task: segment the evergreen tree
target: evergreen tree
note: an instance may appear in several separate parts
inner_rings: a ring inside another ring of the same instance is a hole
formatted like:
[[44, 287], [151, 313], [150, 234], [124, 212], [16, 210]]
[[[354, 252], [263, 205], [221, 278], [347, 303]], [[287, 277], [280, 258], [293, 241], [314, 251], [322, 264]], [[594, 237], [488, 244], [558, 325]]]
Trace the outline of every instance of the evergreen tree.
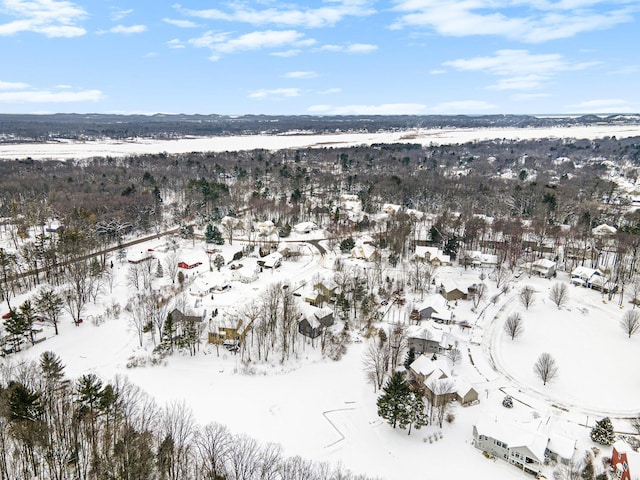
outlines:
[[340, 244], [340, 248], [341, 252], [346, 253], [350, 252], [355, 246], [355, 242], [353, 238], [349, 237], [341, 242]]
[[415, 361], [416, 356], [415, 355], [415, 349], [412, 346], [407, 353], [404, 363], [404, 368], [409, 369], [411, 364]]
[[26, 300], [20, 307], [20, 313], [25, 329], [25, 333], [28, 333], [32, 344], [34, 343], [33, 334], [33, 324], [36, 318], [36, 313], [30, 301]]
[[174, 338], [176, 331], [176, 326], [174, 322], [172, 314], [168, 312], [166, 319], [164, 323], [162, 335], [161, 344], [165, 350], [173, 354]]
[[20, 345], [21, 340], [24, 335], [29, 329], [29, 327], [26, 323], [23, 316], [19, 313], [14, 310], [11, 310], [8, 318], [4, 321], [5, 328], [7, 333], [11, 335], [13, 346], [13, 351], [19, 351]]
[[398, 420], [398, 426], [403, 429], [408, 426], [408, 435], [410, 435], [413, 426], [417, 430], [428, 424], [428, 416], [425, 411], [425, 407], [424, 398], [421, 391], [416, 389], [410, 388], [410, 392], [404, 409]]
[[606, 417], [601, 420], [596, 422], [596, 424], [591, 431], [591, 439], [595, 442], [604, 445], [608, 446], [612, 444], [615, 440], [615, 436], [612, 423], [609, 417]]
[[161, 278], [165, 275], [164, 274], [162, 263], [159, 259], [158, 262], [156, 272], [156, 276], [157, 278]]
[[395, 372], [389, 379], [383, 389], [383, 394], [377, 399], [378, 415], [385, 420], [395, 429], [398, 424], [407, 425], [406, 419], [408, 407], [411, 397], [411, 391], [409, 385], [401, 372]]
[[51, 324], [54, 328], [56, 336], [58, 333], [58, 327], [59, 317], [64, 307], [64, 302], [61, 296], [52, 289], [44, 289], [39, 292], [35, 299], [35, 303], [36, 311], [42, 315], [47, 323]]
[[205, 239], [206, 243], [212, 243], [218, 245], [224, 245], [224, 240], [220, 231], [217, 227], [212, 225], [213, 224], [208, 224], [205, 231]]

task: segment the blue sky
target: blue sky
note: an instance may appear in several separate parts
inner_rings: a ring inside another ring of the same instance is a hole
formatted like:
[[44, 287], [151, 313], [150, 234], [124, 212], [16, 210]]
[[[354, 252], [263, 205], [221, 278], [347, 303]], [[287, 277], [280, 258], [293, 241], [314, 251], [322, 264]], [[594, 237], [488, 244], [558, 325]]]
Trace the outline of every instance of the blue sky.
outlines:
[[613, 113], [640, 112], [640, 0], [321, 0], [290, 3], [268, 0], [225, 1], [181, 0], [179, 4], [157, 0], [0, 0], [0, 113], [89, 112], [101, 113], [302, 114], [384, 114]]

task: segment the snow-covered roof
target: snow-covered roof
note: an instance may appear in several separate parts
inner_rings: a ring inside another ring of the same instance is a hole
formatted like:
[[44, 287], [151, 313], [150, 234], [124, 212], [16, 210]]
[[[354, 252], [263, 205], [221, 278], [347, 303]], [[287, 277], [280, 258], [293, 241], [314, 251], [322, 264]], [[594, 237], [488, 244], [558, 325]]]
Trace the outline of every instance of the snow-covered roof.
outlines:
[[382, 211], [387, 214], [396, 214], [401, 208], [401, 206], [396, 204], [385, 203], [382, 208]]
[[376, 254], [377, 250], [375, 246], [365, 243], [356, 246], [351, 250], [351, 254], [354, 258], [367, 259], [371, 259]]
[[553, 261], [545, 258], [541, 258], [532, 263], [533, 268], [549, 269], [553, 268], [556, 266], [556, 262]]
[[315, 230], [319, 227], [313, 222], [308, 221], [310, 222], [302, 222], [295, 225], [294, 224], [293, 230], [298, 233], [305, 233], [310, 231]]
[[464, 293], [468, 293], [468, 287], [460, 285], [459, 283], [454, 280], [450, 279], [444, 279], [446, 280], [442, 280], [441, 284], [445, 292], [451, 292], [457, 289]]
[[597, 269], [590, 268], [582, 266], [578, 266], [571, 272], [571, 276], [579, 278], [583, 280], [588, 280], [594, 275], [601, 275]]
[[602, 224], [597, 226], [592, 229], [592, 234], [598, 236], [611, 235], [615, 234], [618, 230], [614, 227], [606, 224]]
[[423, 302], [417, 305], [416, 308], [419, 312], [430, 307], [434, 310], [439, 313], [444, 313], [447, 309], [447, 300], [440, 295], [434, 295], [429, 298]]
[[507, 444], [510, 449], [521, 447], [526, 447], [536, 458], [542, 464], [545, 458], [545, 452], [548, 442], [548, 437], [540, 433], [530, 425], [526, 424], [520, 424], [499, 418], [486, 415], [482, 415], [478, 420], [475, 425], [478, 435], [484, 435], [491, 438], [499, 440]]
[[410, 366], [410, 369], [426, 378], [430, 376], [435, 372], [439, 370], [440, 371], [447, 376], [448, 369], [446, 365], [439, 359], [434, 361], [429, 356], [425, 355], [419, 355]]

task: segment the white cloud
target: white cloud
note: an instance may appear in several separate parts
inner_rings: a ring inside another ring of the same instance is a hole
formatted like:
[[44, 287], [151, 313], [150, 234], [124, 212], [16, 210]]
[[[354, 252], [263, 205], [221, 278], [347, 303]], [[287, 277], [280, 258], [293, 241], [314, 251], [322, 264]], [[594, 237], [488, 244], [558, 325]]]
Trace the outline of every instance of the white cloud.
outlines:
[[[581, 33], [611, 28], [619, 24], [632, 21], [634, 9], [626, 6], [620, 7], [616, 1], [597, 0], [585, 1], [509, 0], [395, 0], [396, 5], [393, 10], [400, 14], [391, 27], [397, 29], [408, 27], [424, 27], [431, 28], [441, 35], [454, 36], [496, 35], [530, 43], [539, 43], [556, 39], [569, 38]], [[616, 5], [608, 8], [598, 5], [606, 3]]]
[[414, 103], [389, 103], [391, 104], [369, 105], [359, 104], [338, 106], [318, 104], [310, 106], [307, 110], [312, 113], [327, 115], [384, 115], [407, 114], [423, 114], [427, 112], [427, 106], [422, 104]]
[[198, 24], [192, 21], [188, 20], [175, 19], [167, 18], [163, 18], [164, 22], [177, 27], [182, 28], [195, 28], [199, 26]]
[[640, 72], [640, 65], [628, 65], [609, 72], [610, 74], [619, 75], [625, 75], [636, 74]]
[[442, 75], [447, 73], [447, 71], [443, 69], [433, 69], [429, 71], [429, 74], [434, 75]]
[[2, 11], [6, 16], [18, 19], [7, 23], [0, 24], [0, 36], [14, 35], [23, 32], [32, 32], [42, 34], [48, 37], [73, 37], [85, 35], [86, 31], [83, 27], [77, 26], [78, 22], [87, 17], [87, 12], [82, 8], [69, 1], [55, 0], [5, 0], [1, 3]]
[[594, 99], [567, 106], [567, 111], [574, 113], [623, 113], [632, 112], [633, 110], [629, 103], [625, 100], [621, 99]]
[[249, 7], [239, 2], [230, 4], [229, 10], [211, 9], [196, 10], [190, 9], [185, 9], [180, 5], [174, 5], [182, 14], [208, 20], [246, 23], [257, 26], [270, 25], [279, 25], [287, 27], [316, 28], [333, 26], [347, 17], [360, 17], [372, 15], [376, 11], [368, 6], [370, 2], [366, 0], [332, 0], [329, 5], [317, 8], [311, 8], [295, 5], [291, 5], [275, 8], [267, 8], [260, 10]]
[[309, 46], [315, 43], [313, 39], [304, 38], [304, 34], [298, 32], [294, 30], [277, 31], [271, 30], [265, 31], [257, 31], [241, 35], [231, 39], [229, 33], [219, 33], [207, 32], [199, 37], [189, 40], [190, 44], [196, 47], [204, 48], [208, 48], [212, 50], [212, 60], [218, 60], [221, 54], [227, 54], [271, 48], [277, 48], [285, 46]]
[[0, 81], [0, 90], [20, 90], [28, 88], [29, 86], [28, 84], [21, 82], [10, 82]]
[[469, 114], [478, 113], [482, 113], [495, 110], [497, 106], [486, 101], [470, 100], [464, 100], [460, 101], [453, 101], [440, 103], [430, 108], [429, 111], [433, 113], [444, 113], [442, 114], [461, 113]]
[[283, 75], [284, 78], [297, 79], [308, 79], [317, 77], [318, 75], [316, 72], [312, 71], [291, 71], [293, 72], [288, 72]]
[[377, 45], [358, 43], [354, 44], [340, 45], [330, 44], [326, 44], [318, 48], [323, 51], [336, 52], [340, 52], [352, 54], [363, 54], [370, 53], [378, 49]]
[[131, 14], [135, 10], [131, 9], [126, 10], [113, 7], [112, 6], [112, 11], [111, 18], [113, 21], [117, 21], [122, 19]]
[[141, 33], [145, 32], [148, 28], [144, 25], [135, 25], [129, 26], [117, 25], [105, 31], [100, 31], [96, 33], [102, 34], [106, 33], [123, 34], [127, 35]]
[[281, 100], [285, 98], [297, 97], [301, 95], [301, 90], [297, 88], [278, 88], [276, 89], [262, 89], [251, 92], [248, 96], [249, 98], [258, 99], [262, 99]]
[[301, 51], [300, 49], [290, 49], [290, 50], [275, 52], [271, 52], [270, 55], [285, 58], [297, 56]]
[[180, 40], [176, 38], [166, 42], [166, 44], [169, 48], [176, 49], [180, 49], [185, 48], [185, 47], [184, 43]]
[[154, 51], [149, 51], [151, 52], [147, 52], [144, 56], [144, 58], [154, 58], [158, 56], [159, 55], [158, 53]]
[[63, 91], [37, 90], [22, 90], [18, 91], [0, 92], [0, 102], [11, 103], [67, 103], [93, 101], [93, 102], [101, 100], [104, 96], [100, 90]]
[[485, 56], [466, 59], [460, 59], [444, 62], [444, 65], [461, 71], [478, 71], [497, 76], [502, 77], [497, 83], [488, 88], [496, 90], [523, 90], [539, 88], [560, 72], [584, 70], [599, 64], [598, 62], [590, 62], [574, 63], [568, 62], [561, 54], [531, 54], [526, 50], [499, 50], [492, 56]]

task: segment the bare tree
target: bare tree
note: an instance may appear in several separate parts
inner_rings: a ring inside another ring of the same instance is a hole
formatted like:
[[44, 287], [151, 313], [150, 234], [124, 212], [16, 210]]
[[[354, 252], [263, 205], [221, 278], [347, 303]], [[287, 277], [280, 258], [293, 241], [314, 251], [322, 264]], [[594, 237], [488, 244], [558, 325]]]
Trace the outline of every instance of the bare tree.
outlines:
[[225, 464], [232, 440], [232, 436], [226, 426], [217, 423], [213, 423], [205, 426], [197, 437], [196, 446], [202, 470], [202, 478], [210, 479], [214, 480], [226, 477]]
[[628, 338], [637, 333], [640, 328], [640, 313], [635, 310], [630, 310], [625, 313], [620, 321], [620, 325], [623, 330], [628, 334]]
[[535, 301], [535, 296], [534, 298], [535, 291], [533, 287], [529, 285], [525, 285], [520, 291], [518, 295], [521, 303], [525, 308], [527, 310]]
[[549, 297], [554, 304], [560, 309], [567, 303], [569, 294], [567, 284], [558, 282], [553, 285], [550, 290]]
[[486, 296], [487, 288], [485, 283], [477, 283], [475, 287], [472, 292], [472, 298], [474, 309], [478, 307], [480, 303]]
[[534, 367], [534, 371], [539, 378], [543, 381], [543, 385], [550, 381], [557, 375], [558, 369], [555, 359], [548, 353], [542, 353], [535, 362]]
[[510, 336], [512, 340], [521, 334], [524, 330], [523, 321], [522, 316], [518, 313], [513, 313], [506, 318], [504, 325], [504, 331]]
[[462, 355], [460, 349], [456, 347], [449, 349], [446, 354], [450, 361], [451, 361], [452, 367], [452, 373], [457, 364], [461, 361], [462, 357]]
[[385, 342], [373, 341], [367, 347], [364, 352], [362, 360], [364, 370], [367, 378], [374, 386], [374, 392], [382, 388], [387, 374], [389, 362], [389, 350], [385, 344]]
[[432, 380], [428, 385], [426, 395], [430, 405], [430, 416], [432, 421], [436, 420], [441, 429], [447, 412], [449, 410], [452, 397], [455, 392], [455, 387], [453, 382], [447, 379]]
[[399, 359], [407, 345], [407, 329], [405, 325], [398, 323], [390, 329], [388, 341], [388, 346], [390, 350], [391, 369], [394, 371], [398, 365]]
[[494, 273], [496, 284], [496, 288], [500, 288], [506, 281], [510, 276], [511, 275], [510, 271], [506, 268], [502, 266], [500, 266], [500, 267], [496, 269]]
[[165, 270], [174, 285], [177, 277], [179, 267], [178, 266], [179, 260], [179, 256], [177, 251], [173, 250], [166, 256], [164, 264]]

